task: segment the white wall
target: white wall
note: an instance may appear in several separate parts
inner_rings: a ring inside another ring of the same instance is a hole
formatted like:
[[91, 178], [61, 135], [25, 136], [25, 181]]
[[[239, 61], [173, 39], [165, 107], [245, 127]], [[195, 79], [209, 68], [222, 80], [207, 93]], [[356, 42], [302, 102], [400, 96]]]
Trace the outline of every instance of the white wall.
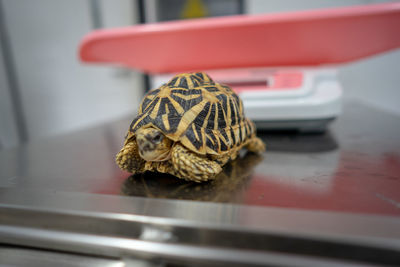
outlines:
[[339, 73], [339, 78], [343, 85], [345, 98], [350, 99], [355, 99], [371, 105], [382, 110], [388, 111], [400, 115], [400, 49], [370, 58], [361, 61], [346, 65], [341, 67]]
[[[140, 75], [130, 72], [122, 72], [112, 67], [106, 66], [83, 65], [78, 59], [77, 50], [80, 41], [85, 34], [93, 30], [91, 21], [89, 0], [45, 0], [25, 1], [3, 0], [3, 6], [12, 49], [14, 54], [17, 76], [30, 140], [72, 131], [112, 120], [133, 112], [136, 108], [138, 99], [142, 92]], [[132, 0], [119, 0], [107, 1], [101, 0], [100, 5], [104, 26], [111, 27], [133, 24], [136, 20], [136, 14]], [[12, 143], [10, 139], [6, 145], [11, 147]]]
[[[346, 99], [354, 99], [362, 101], [380, 109], [400, 114], [400, 49], [352, 63], [341, 66], [339, 70], [339, 78], [343, 86]], [[246, 10], [251, 14], [258, 14], [278, 12], [292, 11], [334, 7], [339, 6], [346, 6], [387, 2], [392, 1], [372, 0], [304, 0], [294, 1], [270, 0], [266, 1], [260, 0], [246, 0]]]
[[258, 0], [247, 0], [245, 6], [247, 13], [252, 14], [257, 14], [272, 13], [292, 11], [306, 10], [322, 8], [326, 8], [342, 6], [348, 6], [367, 3], [373, 2], [374, 1], [358, 0], [296, 0]]

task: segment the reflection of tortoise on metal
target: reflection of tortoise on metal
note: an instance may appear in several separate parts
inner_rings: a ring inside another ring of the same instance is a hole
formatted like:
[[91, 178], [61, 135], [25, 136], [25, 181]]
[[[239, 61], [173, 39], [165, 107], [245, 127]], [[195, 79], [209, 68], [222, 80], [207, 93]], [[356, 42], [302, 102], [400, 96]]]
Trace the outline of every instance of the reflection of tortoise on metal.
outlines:
[[254, 124], [248, 119], [244, 115], [242, 102], [234, 92], [227, 86], [216, 83], [205, 73], [178, 74], [168, 82], [157, 89], [151, 90], [144, 98], [139, 108], [139, 114], [132, 122], [123, 147], [116, 157], [117, 164], [124, 170], [134, 173], [141, 173], [147, 170], [168, 173], [184, 179], [199, 182], [213, 179], [227, 162], [236, 158], [240, 149], [244, 147], [253, 152], [260, 153], [265, 150], [265, 144], [256, 136]]

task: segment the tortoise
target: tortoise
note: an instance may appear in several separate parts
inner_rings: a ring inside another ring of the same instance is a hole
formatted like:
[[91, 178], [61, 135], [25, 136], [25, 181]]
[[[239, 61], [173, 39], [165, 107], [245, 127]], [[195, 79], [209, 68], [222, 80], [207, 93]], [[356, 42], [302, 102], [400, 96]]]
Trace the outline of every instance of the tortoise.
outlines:
[[250, 152], [261, 153], [266, 149], [264, 143], [256, 135], [256, 129], [254, 123], [244, 116], [243, 105], [237, 94], [228, 86], [214, 82], [206, 73], [201, 72], [195, 73], [185, 73], [176, 75], [167, 83], [156, 89], [150, 90], [145, 96], [138, 110], [138, 115], [132, 122], [127, 133], [123, 147], [116, 157], [116, 161], [120, 168], [132, 173], [142, 173], [146, 171], [154, 171], [171, 174], [182, 179], [198, 182], [206, 181], [214, 178], [228, 161], [236, 158], [242, 148], [247, 148]]

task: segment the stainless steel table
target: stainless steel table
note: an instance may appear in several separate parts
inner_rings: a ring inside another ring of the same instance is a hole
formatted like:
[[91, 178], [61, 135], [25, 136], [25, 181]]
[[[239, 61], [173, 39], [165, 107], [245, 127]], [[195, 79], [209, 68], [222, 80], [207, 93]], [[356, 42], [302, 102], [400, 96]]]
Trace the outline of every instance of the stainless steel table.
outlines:
[[110, 124], [67, 135], [50, 138], [25, 145], [16, 149], [0, 151], [0, 263], [18, 266], [27, 262], [39, 265], [56, 263], [62, 266], [80, 265], [83, 261], [85, 266], [132, 265], [209, 265], [223, 264], [289, 266], [393, 265], [400, 263], [400, 117], [377, 110], [358, 102], [347, 102], [342, 117], [333, 123], [327, 132], [320, 134], [299, 134], [292, 132], [263, 132], [259, 134], [267, 143], [267, 151], [262, 157], [244, 153], [240, 158], [225, 167], [223, 173], [212, 182], [201, 184], [185, 182], [169, 175], [150, 173], [132, 176], [119, 170], [113, 159], [122, 145], [123, 137], [131, 119], [127, 118]]

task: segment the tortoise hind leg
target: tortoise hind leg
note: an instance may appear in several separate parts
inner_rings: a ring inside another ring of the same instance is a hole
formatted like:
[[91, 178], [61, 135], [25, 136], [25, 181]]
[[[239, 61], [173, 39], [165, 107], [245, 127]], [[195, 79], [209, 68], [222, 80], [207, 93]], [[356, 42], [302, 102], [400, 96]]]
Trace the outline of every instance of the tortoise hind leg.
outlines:
[[206, 181], [214, 178], [217, 174], [221, 172], [222, 170], [221, 166], [217, 163], [213, 161], [199, 156], [190, 151], [181, 145], [176, 143], [172, 150], [172, 161], [175, 172], [175, 176], [187, 180], [198, 182]]
[[266, 147], [263, 141], [259, 138], [255, 136], [251, 138], [246, 145], [246, 148], [251, 152], [257, 153], [261, 153], [265, 151]]
[[132, 173], [139, 173], [144, 172], [145, 162], [140, 156], [138, 152], [138, 147], [136, 141], [137, 140], [131, 140], [127, 142], [126, 142], [124, 146], [117, 155], [116, 158], [116, 162], [121, 169]]

